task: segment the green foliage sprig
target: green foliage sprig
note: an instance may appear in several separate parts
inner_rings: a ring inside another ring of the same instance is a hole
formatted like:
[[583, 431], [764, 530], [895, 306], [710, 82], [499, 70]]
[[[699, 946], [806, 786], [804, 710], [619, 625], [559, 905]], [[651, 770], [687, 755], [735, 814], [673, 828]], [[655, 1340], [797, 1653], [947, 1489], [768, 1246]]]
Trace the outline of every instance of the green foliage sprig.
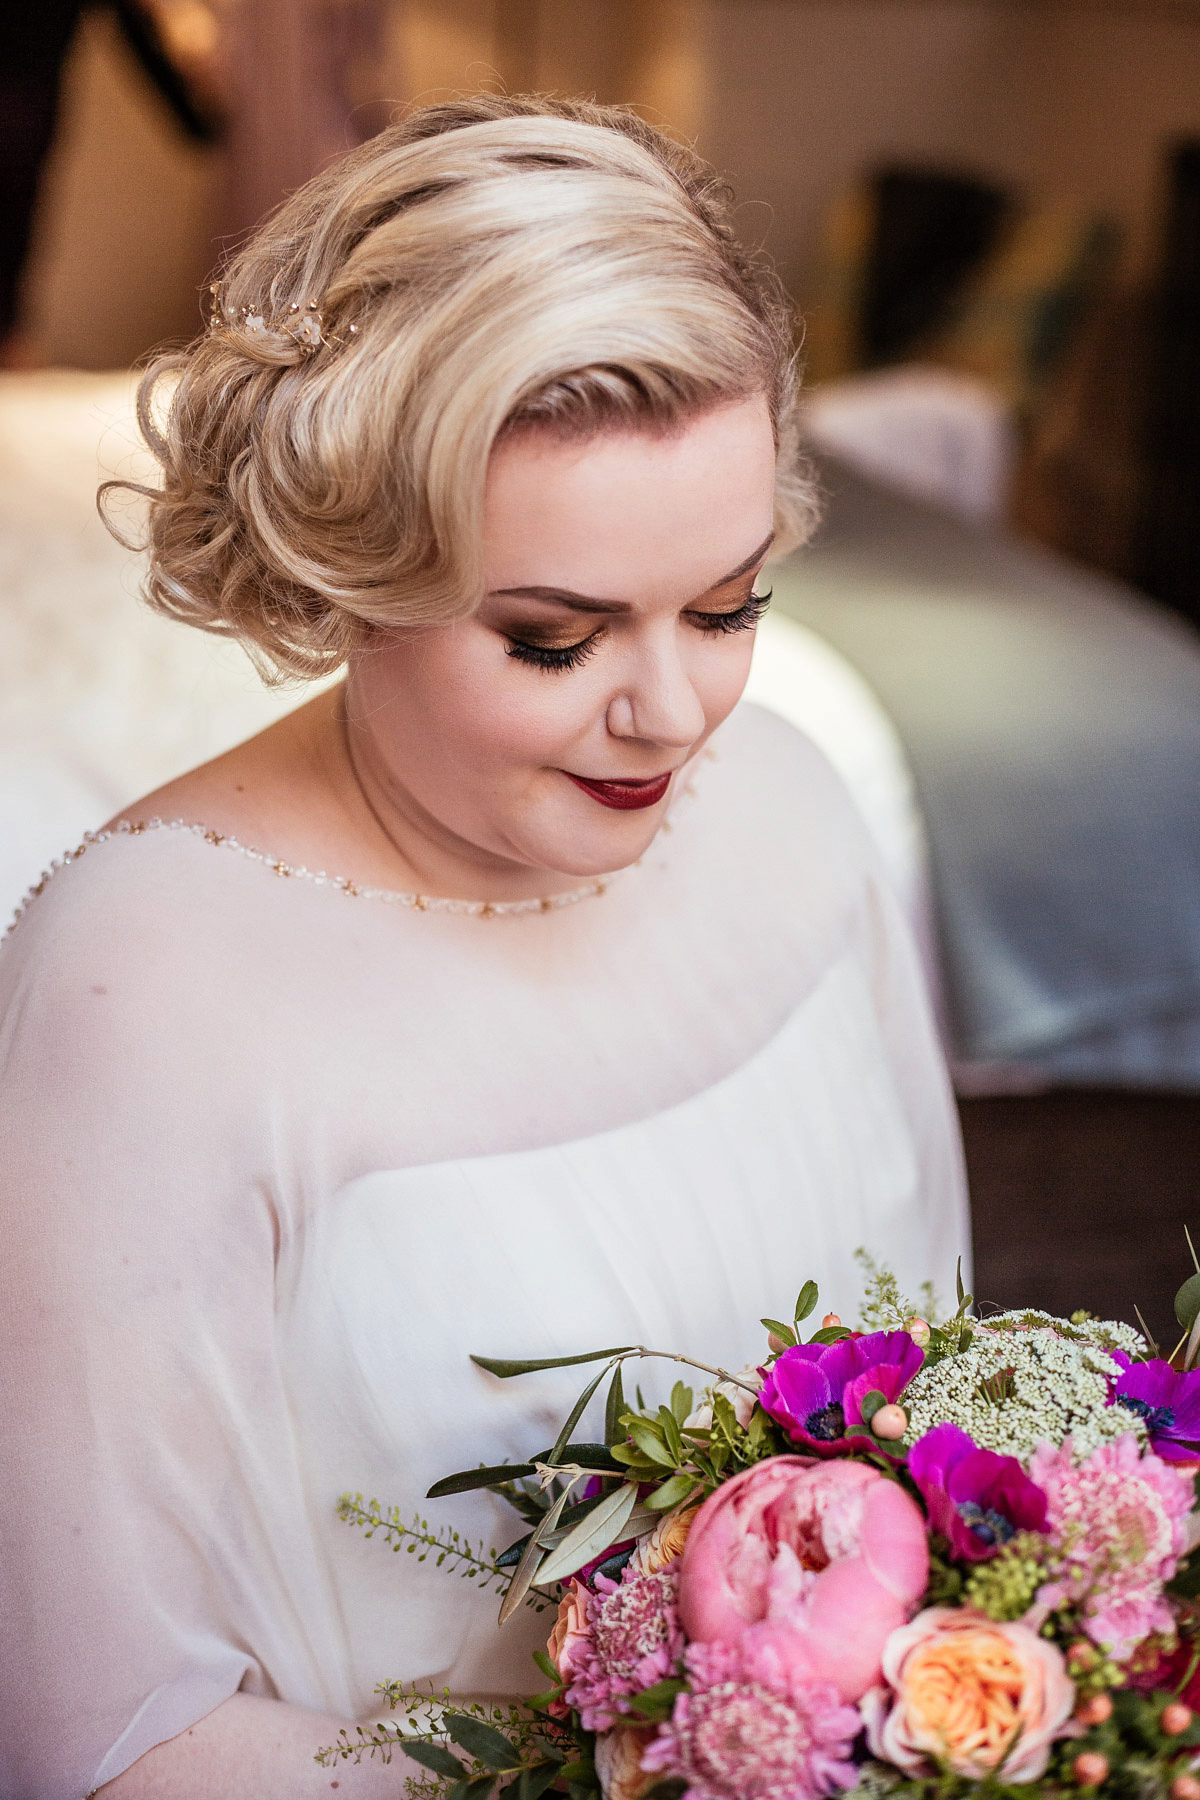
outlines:
[[384, 1703], [402, 1716], [395, 1722], [340, 1731], [337, 1742], [318, 1751], [315, 1760], [323, 1767], [375, 1757], [389, 1764], [396, 1749], [429, 1774], [408, 1776], [404, 1787], [408, 1800], [487, 1800], [496, 1790], [513, 1800], [536, 1800], [550, 1788], [566, 1792], [572, 1800], [594, 1800], [599, 1791], [591, 1755], [581, 1750], [578, 1734], [526, 1706], [477, 1703], [451, 1704], [448, 1689], [439, 1695], [414, 1683], [388, 1682], [376, 1689]]
[[[497, 1551], [474, 1546], [454, 1529], [434, 1530], [420, 1515], [406, 1523], [396, 1506], [385, 1511], [378, 1500], [364, 1501], [361, 1493], [341, 1495], [336, 1510], [338, 1518], [362, 1529], [368, 1539], [380, 1533], [395, 1553], [405, 1551], [423, 1564], [433, 1555], [435, 1567], [444, 1567], [484, 1589], [494, 1587], [502, 1596], [507, 1594], [513, 1579], [511, 1570], [504, 1565]], [[553, 1596], [531, 1588], [524, 1599], [539, 1613], [553, 1602]]]

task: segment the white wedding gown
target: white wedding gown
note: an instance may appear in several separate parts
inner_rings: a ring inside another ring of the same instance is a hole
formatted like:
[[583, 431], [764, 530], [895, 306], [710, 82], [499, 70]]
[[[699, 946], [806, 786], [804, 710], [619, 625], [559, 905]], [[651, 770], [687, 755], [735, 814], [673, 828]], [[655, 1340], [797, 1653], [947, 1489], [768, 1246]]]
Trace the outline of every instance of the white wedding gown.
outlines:
[[[0, 1792], [13, 1800], [77, 1800], [240, 1689], [369, 1720], [376, 1681], [430, 1677], [459, 1691], [518, 1692], [536, 1680], [526, 1654], [548, 1623], [531, 1615], [494, 1636], [495, 1596], [347, 1528], [333, 1510], [346, 1489], [502, 1546], [521, 1522], [488, 1496], [424, 1502], [438, 1475], [546, 1449], [588, 1370], [500, 1383], [470, 1364], [469, 1353], [539, 1357], [635, 1342], [733, 1366], [763, 1354], [762, 1315], [785, 1315], [804, 1279], [818, 1278], [825, 1307], [853, 1314], [862, 1288], [853, 1250], [867, 1244], [911, 1288], [931, 1276], [945, 1297], [967, 1240], [964, 1189], [953, 1108], [908, 932], [845, 790], [813, 747], [778, 719], [744, 706], [727, 724], [644, 861], [596, 898], [544, 914], [482, 919], [407, 908], [272, 868], [187, 829], [152, 829], [95, 843], [52, 877], [0, 950], [0, 1156], [6, 1277], [0, 1580]], [[647, 1393], [665, 1394], [679, 1370], [647, 1362], [637, 1372]]]

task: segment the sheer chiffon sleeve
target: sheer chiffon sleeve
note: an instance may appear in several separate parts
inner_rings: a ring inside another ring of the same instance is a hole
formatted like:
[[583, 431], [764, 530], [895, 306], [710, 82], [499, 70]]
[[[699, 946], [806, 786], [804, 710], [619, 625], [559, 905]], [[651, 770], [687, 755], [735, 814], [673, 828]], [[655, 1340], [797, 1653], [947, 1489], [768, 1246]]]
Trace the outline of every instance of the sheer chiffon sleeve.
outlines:
[[270, 1134], [248, 1115], [255, 1086], [240, 1083], [238, 1034], [221, 1012], [226, 985], [212, 967], [218, 948], [190, 918], [186, 944], [169, 907], [105, 892], [107, 869], [71, 872], [91, 880], [88, 906], [56, 880], [0, 956], [0, 1162], [6, 1290], [0, 1505], [8, 1546], [0, 1557], [0, 1793], [24, 1800], [77, 1800], [239, 1689], [272, 1692], [263, 1653], [304, 1571], [305, 1540], [289, 1504], [291, 1449], [274, 1353], [273, 1258], [278, 1229], [273, 1172], [261, 1162]]

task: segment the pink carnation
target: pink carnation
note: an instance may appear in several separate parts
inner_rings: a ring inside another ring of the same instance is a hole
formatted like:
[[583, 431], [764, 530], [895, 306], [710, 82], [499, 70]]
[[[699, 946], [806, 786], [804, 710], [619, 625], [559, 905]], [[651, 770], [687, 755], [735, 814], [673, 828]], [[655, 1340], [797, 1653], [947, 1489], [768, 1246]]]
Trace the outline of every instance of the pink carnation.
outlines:
[[854, 1786], [858, 1771], [849, 1759], [852, 1743], [862, 1725], [857, 1708], [841, 1703], [833, 1685], [796, 1679], [794, 1657], [780, 1653], [776, 1632], [764, 1625], [736, 1644], [692, 1644], [684, 1656], [691, 1689], [677, 1698], [671, 1718], [642, 1757], [642, 1769], [678, 1777], [687, 1783], [683, 1800], [809, 1800]]
[[587, 1731], [607, 1731], [629, 1708], [628, 1699], [675, 1672], [685, 1644], [677, 1610], [677, 1575], [672, 1568], [647, 1576], [627, 1567], [619, 1584], [603, 1576], [595, 1577], [595, 1592], [586, 1597], [588, 1637], [578, 1637], [573, 1648], [571, 1682], [565, 1697], [570, 1706], [578, 1710]]
[[1153, 1631], [1171, 1632], [1174, 1622], [1161, 1592], [1186, 1548], [1185, 1520], [1194, 1500], [1191, 1474], [1171, 1467], [1152, 1451], [1141, 1452], [1132, 1433], [1097, 1448], [1080, 1464], [1073, 1463], [1070, 1437], [1058, 1451], [1043, 1443], [1030, 1459], [1029, 1474], [1048, 1496], [1047, 1526], [1059, 1555], [1050, 1587], [1039, 1596], [1044, 1604], [1069, 1599], [1080, 1606], [1086, 1631], [1119, 1662], [1127, 1660], [1140, 1641]]

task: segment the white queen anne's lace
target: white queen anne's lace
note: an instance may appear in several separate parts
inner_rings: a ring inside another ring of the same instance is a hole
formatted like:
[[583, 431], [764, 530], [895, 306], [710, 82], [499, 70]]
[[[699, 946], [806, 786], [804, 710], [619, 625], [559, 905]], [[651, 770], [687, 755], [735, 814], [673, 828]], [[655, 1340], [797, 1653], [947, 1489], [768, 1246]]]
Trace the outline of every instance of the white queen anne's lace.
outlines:
[[1132, 1432], [1141, 1440], [1146, 1434], [1144, 1422], [1124, 1407], [1108, 1405], [1109, 1380], [1119, 1375], [1119, 1367], [1103, 1346], [1144, 1352], [1143, 1340], [1127, 1326], [1094, 1320], [1078, 1327], [1051, 1326], [1046, 1314], [1004, 1314], [977, 1325], [968, 1349], [925, 1368], [914, 1378], [903, 1399], [909, 1418], [908, 1444], [938, 1424], [951, 1421], [963, 1427], [980, 1446], [1026, 1460], [1042, 1441], [1059, 1447], [1070, 1434], [1076, 1459], [1082, 1459], [1100, 1444]]

